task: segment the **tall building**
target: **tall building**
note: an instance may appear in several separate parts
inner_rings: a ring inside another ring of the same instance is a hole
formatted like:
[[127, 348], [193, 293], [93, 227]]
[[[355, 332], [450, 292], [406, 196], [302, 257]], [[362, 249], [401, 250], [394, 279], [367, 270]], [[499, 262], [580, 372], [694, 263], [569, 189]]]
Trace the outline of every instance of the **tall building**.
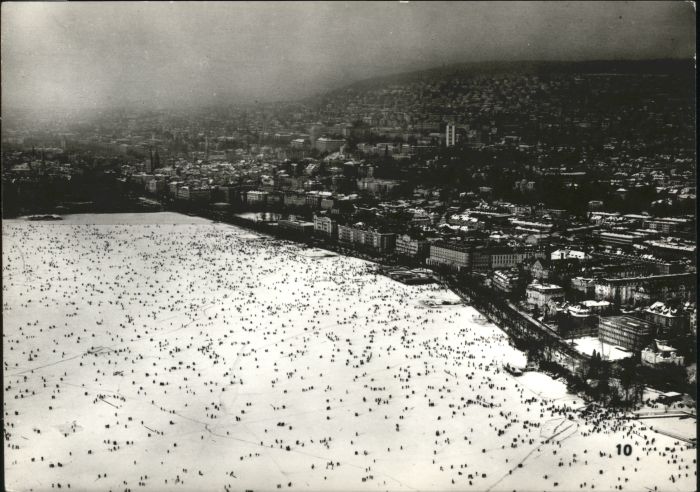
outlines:
[[149, 158], [146, 162], [145, 165], [145, 172], [148, 174], [152, 173], [153, 169], [153, 158], [154, 160], [153, 153], [153, 149], [149, 147], [149, 153], [150, 153]]
[[446, 147], [451, 147], [455, 145], [456, 141], [456, 125], [452, 124], [453, 123], [448, 123], [446, 127]]
[[156, 146], [155, 152], [152, 156], [152, 161], [151, 170], [154, 170], [160, 168], [160, 159], [158, 151], [158, 149]]
[[309, 136], [311, 147], [316, 147], [316, 142], [322, 134], [323, 128], [320, 124], [316, 124], [312, 125], [309, 131]]
[[613, 345], [620, 346], [625, 349], [639, 352], [649, 343], [654, 335], [654, 324], [631, 316], [622, 315], [624, 316], [615, 316], [601, 317], [599, 323], [599, 337], [601, 341]]
[[337, 222], [329, 217], [317, 215], [314, 215], [314, 230], [319, 233], [327, 235], [333, 237], [337, 236], [338, 227]]

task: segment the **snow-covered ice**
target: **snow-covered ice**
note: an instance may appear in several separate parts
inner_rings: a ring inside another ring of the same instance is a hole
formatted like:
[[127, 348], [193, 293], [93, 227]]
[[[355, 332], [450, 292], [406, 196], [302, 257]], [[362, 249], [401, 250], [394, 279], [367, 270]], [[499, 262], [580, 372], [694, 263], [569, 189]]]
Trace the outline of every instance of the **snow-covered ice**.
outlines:
[[633, 354], [628, 351], [601, 341], [597, 338], [588, 336], [574, 339], [574, 347], [581, 353], [589, 355], [592, 355], [594, 351], [600, 354], [606, 360], [612, 360], [610, 361], [625, 359], [633, 356]]
[[[366, 262], [355, 258], [302, 253], [302, 247], [203, 219], [167, 214], [72, 215], [59, 222], [4, 221], [3, 226], [3, 306], [5, 477], [8, 490], [46, 490], [59, 487], [74, 490], [265, 490], [276, 489], [393, 490], [405, 489], [462, 490], [695, 490], [695, 452], [681, 442], [647, 429], [639, 423], [600, 416], [579, 417], [580, 398], [567, 394], [565, 386], [542, 374], [528, 373], [517, 379], [501, 369], [504, 362], [523, 364], [525, 360], [495, 325], [476, 322], [477, 313], [466, 305], [426, 307], [420, 299], [448, 299], [453, 295], [436, 286], [407, 286], [371, 272]], [[617, 456], [616, 444], [631, 444], [632, 456]]]

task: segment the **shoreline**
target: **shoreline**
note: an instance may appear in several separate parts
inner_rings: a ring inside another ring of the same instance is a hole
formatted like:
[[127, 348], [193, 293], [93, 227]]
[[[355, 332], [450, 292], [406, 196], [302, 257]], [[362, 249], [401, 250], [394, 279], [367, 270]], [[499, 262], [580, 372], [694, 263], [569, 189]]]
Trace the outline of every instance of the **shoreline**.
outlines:
[[[221, 212], [200, 210], [192, 211], [185, 211], [163, 207], [163, 210], [149, 210], [130, 212], [80, 212], [65, 214], [54, 214], [59, 216], [84, 215], [107, 216], [113, 215], [172, 214], [194, 218], [212, 224], [220, 223], [240, 228], [258, 234], [262, 237], [278, 241], [285, 241], [302, 247], [307, 250], [316, 249], [349, 258], [359, 259], [378, 269], [409, 265], [404, 263], [390, 264], [383, 262], [381, 257], [373, 256], [366, 252], [344, 247], [336, 241], [331, 241], [327, 238], [315, 236], [307, 237], [285, 231], [267, 222], [240, 216], [239, 212], [230, 213], [225, 218]], [[540, 356], [532, 359], [528, 351], [522, 344], [522, 338], [513, 335], [518, 333], [507, 327], [512, 323], [512, 319], [506, 317], [499, 320], [492, 310], [480, 301], [488, 300], [489, 296], [476, 297], [472, 291], [469, 296], [463, 292], [464, 286], [457, 285], [455, 279], [450, 276], [444, 276], [433, 270], [436, 283], [460, 299], [461, 303], [474, 309], [477, 313], [507, 336], [511, 345], [526, 353], [527, 361], [523, 369], [534, 363], [538, 371], [555, 379], [564, 378], [568, 385], [575, 381], [575, 374], [580, 361], [588, 361], [591, 357], [577, 350], [563, 339], [564, 351], [553, 368], [540, 367]], [[586, 394], [583, 389], [572, 389], [570, 393], [591, 403], [600, 403]], [[30, 214], [8, 220], [29, 220]], [[59, 224], [63, 221], [38, 221], [40, 223]], [[619, 406], [620, 411], [630, 411], [628, 406]], [[251, 214], [278, 212], [248, 212], [240, 213]], [[374, 274], [392, 278], [374, 270]], [[614, 367], [616, 361], [604, 361]], [[644, 404], [640, 402], [635, 408], [643, 408]], [[662, 391], [648, 386], [651, 391]], [[394, 278], [390, 280], [402, 283]], [[503, 315], [502, 310], [496, 314]], [[432, 269], [424, 265], [422, 268]], [[574, 360], [570, 359], [574, 352]]]
[[[51, 227], [57, 223], [12, 224], [5, 230], [8, 300], [6, 333], [11, 347], [20, 340], [35, 362], [16, 350], [7, 352], [6, 408], [11, 430], [9, 480], [31, 477], [37, 490], [56, 480], [73, 488], [115, 488], [122, 478], [147, 474], [150, 487], [171, 489], [176, 470], [190, 487], [212, 489], [234, 468], [236, 490], [253, 485], [273, 488], [291, 473], [294, 489], [366, 489], [513, 490], [526, 478], [532, 489], [575, 489], [585, 481], [599, 489], [612, 488], [619, 478], [636, 487], [663, 485], [663, 455], [642, 449], [651, 438], [670, 447], [674, 438], [659, 436], [638, 422], [621, 422], [609, 410], [585, 418], [580, 398], [568, 394], [564, 384], [536, 371], [515, 378], [503, 369], [503, 362], [520, 363], [524, 358], [498, 326], [474, 323], [474, 306], [440, 309], [424, 308], [419, 301], [437, 291], [456, 300], [458, 296], [438, 286], [408, 286], [366, 270], [367, 261], [339, 256], [325, 260], [298, 254], [307, 249], [288, 241], [247, 241], [246, 227], [210, 226], [208, 220], [180, 215], [185, 225], [144, 224], [105, 226]], [[607, 458], [616, 442], [632, 442], [636, 455], [657, 474], [619, 470]], [[36, 252], [22, 263], [22, 242], [35, 238]], [[85, 344], [113, 350], [77, 352]], [[673, 445], [684, 461], [692, 451]], [[65, 251], [75, 252], [82, 260], [74, 265]], [[39, 448], [46, 461], [30, 461]], [[202, 474], [183, 475], [182, 468], [201, 470]], [[110, 478], [92, 483], [106, 469]], [[47, 462], [63, 464], [63, 468], [47, 468]], [[41, 377], [51, 383], [43, 391]]]
[[[467, 294], [463, 293], [466, 286], [457, 285], [456, 279], [450, 275], [443, 275], [423, 264], [423, 268], [432, 270], [437, 283], [449, 290], [508, 336], [514, 346], [522, 345], [524, 339], [532, 337], [537, 340], [548, 339], [562, 352], [558, 362], [559, 367], [564, 370], [564, 375], [567, 381], [572, 381], [580, 364], [590, 360], [590, 356], [577, 351], [550, 330], [535, 322], [528, 316], [513, 307], [511, 303], [497, 307], [495, 312], [493, 302], [489, 303], [489, 294], [479, 295], [477, 290], [472, 290]], [[201, 209], [179, 209], [171, 204], [160, 203], [161, 210], [146, 210], [139, 212], [99, 212], [94, 215], [105, 215], [125, 213], [144, 214], [159, 213], [171, 213], [208, 220], [212, 223], [222, 223], [243, 228], [272, 239], [291, 242], [309, 248], [317, 248], [350, 258], [358, 258], [381, 268], [395, 266], [409, 266], [405, 263], [386, 264], [381, 257], [373, 255], [368, 251], [361, 251], [348, 247], [328, 238], [315, 235], [309, 237], [283, 230], [268, 222], [240, 216], [242, 214], [279, 213], [272, 211], [231, 211], [225, 212]], [[559, 377], [563, 376], [561, 370], [555, 372], [547, 371]], [[78, 212], [70, 215], [88, 214], [88, 212]], [[523, 321], [531, 326], [524, 328]], [[133, 203], [140, 204], [137, 198]], [[508, 314], [511, 309], [515, 313]], [[513, 331], [515, 325], [520, 326]]]

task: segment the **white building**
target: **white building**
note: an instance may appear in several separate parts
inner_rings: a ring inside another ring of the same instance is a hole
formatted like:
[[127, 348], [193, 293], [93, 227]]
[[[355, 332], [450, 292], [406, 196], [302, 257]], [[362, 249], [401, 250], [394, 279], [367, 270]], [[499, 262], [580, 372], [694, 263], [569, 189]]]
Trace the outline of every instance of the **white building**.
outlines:
[[185, 201], [209, 201], [211, 197], [211, 193], [210, 189], [206, 188], [193, 188], [188, 186], [184, 186], [177, 189], [177, 199]]
[[177, 199], [180, 200], [189, 200], [190, 198], [190, 188], [187, 186], [183, 186], [177, 189]]
[[337, 236], [338, 227], [337, 226], [337, 222], [331, 219], [330, 217], [315, 215], [314, 218], [314, 231], [318, 233], [324, 234], [332, 237]]
[[472, 253], [471, 248], [463, 244], [451, 243], [440, 241], [430, 245], [430, 253], [426, 263], [431, 266], [446, 266], [453, 269], [459, 270], [471, 268]]
[[248, 205], [267, 204], [267, 197], [268, 193], [263, 191], [251, 190], [246, 193], [246, 202]]
[[165, 181], [156, 179], [153, 179], [147, 182], [147, 189], [150, 193], [154, 194], [158, 194], [164, 191], [166, 187]]
[[518, 283], [520, 279], [518, 274], [516, 272], [504, 270], [497, 270], [493, 273], [492, 280], [493, 284], [495, 288], [504, 292], [510, 293], [516, 288]]
[[684, 357], [677, 355], [677, 349], [667, 345], [665, 341], [659, 340], [652, 340], [654, 341], [641, 352], [641, 359], [643, 364], [653, 366], [663, 364], [683, 365], [684, 361]]
[[291, 140], [290, 144], [291, 148], [296, 149], [302, 149], [308, 146], [307, 142], [306, 140], [302, 138], [297, 138], [299, 139], [295, 139]]
[[611, 311], [613, 306], [610, 302], [602, 300], [599, 301], [595, 300], [585, 300], [580, 303], [593, 314], [602, 315], [607, 314]]
[[532, 306], [536, 306], [542, 308], [552, 300], [562, 298], [564, 297], [564, 290], [562, 287], [552, 284], [548, 284], [532, 283], [526, 288], [527, 303]]
[[591, 258], [590, 255], [582, 251], [573, 250], [565, 249], [560, 249], [551, 253], [551, 260], [564, 260], [571, 259], [582, 260], [587, 260]]
[[456, 125], [452, 124], [447, 124], [446, 129], [446, 145], [447, 147], [451, 147], [455, 145], [456, 141]]
[[375, 231], [350, 226], [338, 225], [338, 238], [341, 243], [355, 244], [365, 246], [380, 252], [390, 251], [394, 249], [396, 240], [396, 234], [392, 233], [382, 233]]
[[397, 237], [395, 248], [397, 254], [412, 257], [422, 256], [427, 252], [429, 244], [425, 239], [414, 239], [406, 234]]
[[315, 148], [320, 152], [333, 152], [339, 150], [345, 143], [345, 139], [334, 139], [323, 137], [316, 139], [314, 144]]

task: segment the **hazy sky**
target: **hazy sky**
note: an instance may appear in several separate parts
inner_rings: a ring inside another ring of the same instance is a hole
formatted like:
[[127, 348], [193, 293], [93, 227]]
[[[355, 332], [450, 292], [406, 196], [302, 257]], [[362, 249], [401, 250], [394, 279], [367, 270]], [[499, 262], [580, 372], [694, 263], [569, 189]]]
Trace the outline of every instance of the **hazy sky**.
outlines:
[[3, 105], [40, 108], [85, 108], [126, 105], [167, 106], [260, 99], [269, 100], [297, 97], [371, 76], [436, 66], [444, 63], [492, 60], [562, 60], [628, 58], [693, 57], [695, 48], [695, 14], [691, 4], [684, 2], [341, 2], [262, 2], [201, 3], [141, 2], [49, 3], [3, 3], [1, 20], [2, 96]]

